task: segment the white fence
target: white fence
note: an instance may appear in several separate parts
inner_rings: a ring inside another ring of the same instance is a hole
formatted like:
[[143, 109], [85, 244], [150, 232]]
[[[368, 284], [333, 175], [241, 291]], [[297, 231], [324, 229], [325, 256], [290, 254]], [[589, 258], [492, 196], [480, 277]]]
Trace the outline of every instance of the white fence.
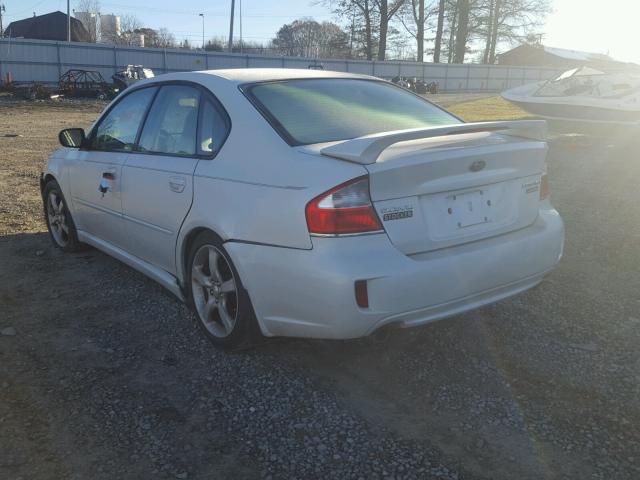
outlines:
[[5, 38], [0, 40], [0, 78], [4, 79], [6, 73], [10, 72], [14, 82], [28, 82], [57, 83], [59, 76], [69, 69], [74, 68], [98, 70], [108, 82], [114, 73], [129, 64], [140, 64], [153, 69], [156, 74], [171, 72], [228, 68], [270, 67], [283, 68], [307, 68], [311, 64], [319, 63], [327, 70], [360, 73], [389, 79], [395, 76], [416, 77], [427, 82], [436, 81], [443, 92], [471, 91], [498, 91], [549, 78], [558, 74], [558, 70], [547, 68], [468, 64], [441, 64], [398, 61], [370, 61], [325, 59], [317, 60], [305, 58], [218, 53], [188, 50], [142, 48], [85, 43], [74, 43]]

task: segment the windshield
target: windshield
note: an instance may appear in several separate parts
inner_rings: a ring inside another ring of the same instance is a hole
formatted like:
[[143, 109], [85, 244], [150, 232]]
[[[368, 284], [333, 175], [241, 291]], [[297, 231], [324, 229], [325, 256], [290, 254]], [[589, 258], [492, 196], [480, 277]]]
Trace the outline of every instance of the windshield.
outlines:
[[457, 118], [418, 96], [386, 82], [354, 79], [304, 79], [257, 84], [250, 87], [247, 92], [277, 130], [291, 145], [300, 145], [344, 140], [381, 132], [462, 123]]
[[619, 98], [634, 93], [638, 88], [639, 82], [623, 74], [606, 74], [597, 70], [585, 67], [585, 68], [571, 70], [563, 74], [554, 80], [549, 81], [543, 84], [534, 94], [538, 97], [579, 96], [597, 98]]

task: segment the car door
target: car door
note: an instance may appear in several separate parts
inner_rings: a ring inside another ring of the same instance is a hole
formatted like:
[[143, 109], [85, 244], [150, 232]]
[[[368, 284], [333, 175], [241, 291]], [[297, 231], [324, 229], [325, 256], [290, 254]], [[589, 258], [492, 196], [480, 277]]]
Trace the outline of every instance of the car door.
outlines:
[[201, 88], [188, 84], [168, 84], [161, 87], [148, 114], [137, 147], [137, 152], [127, 156], [123, 169], [123, 216], [129, 239], [129, 252], [171, 273], [176, 273], [175, 246], [181, 225], [191, 206], [193, 198], [193, 174], [198, 162], [213, 155], [214, 133], [201, 133], [212, 130], [212, 103]]
[[74, 220], [78, 229], [120, 248], [126, 248], [128, 243], [122, 217], [122, 167], [128, 154], [133, 150], [142, 121], [155, 93], [158, 88], [146, 88], [132, 92], [121, 99], [102, 117], [89, 136], [86, 147], [73, 152], [69, 162], [70, 188], [74, 210]]

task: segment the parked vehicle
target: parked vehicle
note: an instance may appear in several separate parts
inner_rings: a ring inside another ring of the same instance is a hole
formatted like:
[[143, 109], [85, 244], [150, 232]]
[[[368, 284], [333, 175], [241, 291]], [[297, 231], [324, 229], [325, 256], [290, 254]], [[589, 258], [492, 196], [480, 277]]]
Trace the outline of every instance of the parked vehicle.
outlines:
[[526, 85], [503, 91], [502, 97], [531, 113], [546, 118], [604, 124], [610, 123], [637, 126], [640, 122], [640, 76], [636, 74], [617, 72], [610, 73], [590, 67], [574, 68], [553, 79]]
[[563, 251], [563, 221], [549, 202], [544, 121], [466, 123], [421, 97], [382, 80], [365, 76], [317, 70], [236, 69], [170, 74], [137, 83], [114, 100], [87, 133], [77, 128], [60, 131], [62, 148], [51, 155], [41, 181], [47, 224], [55, 245], [70, 252], [86, 242], [139, 270], [190, 304], [206, 334], [219, 347], [237, 347], [249, 343], [254, 335], [350, 338], [366, 335], [385, 325], [411, 326], [420, 325], [506, 298], [536, 285], [558, 263]]
[[405, 77], [401, 76], [396, 76], [391, 79], [391, 82], [401, 87], [409, 90], [413, 90], [412, 85], [409, 79]]
[[421, 80], [416, 77], [410, 78], [400, 76], [396, 76], [391, 79], [391, 82], [397, 85], [412, 91], [419, 94], [423, 94], [430, 93], [434, 94], [438, 93], [438, 86], [437, 82], [433, 82], [427, 83]]
[[155, 76], [152, 69], [143, 67], [142, 65], [126, 65], [128, 66], [124, 69], [115, 73], [112, 77], [115, 87], [122, 91], [140, 80], [151, 78]]
[[59, 77], [59, 93], [67, 97], [85, 97], [96, 98], [103, 100], [114, 97], [117, 90], [114, 90], [112, 86], [105, 81], [101, 74], [97, 71], [77, 69], [70, 69]]

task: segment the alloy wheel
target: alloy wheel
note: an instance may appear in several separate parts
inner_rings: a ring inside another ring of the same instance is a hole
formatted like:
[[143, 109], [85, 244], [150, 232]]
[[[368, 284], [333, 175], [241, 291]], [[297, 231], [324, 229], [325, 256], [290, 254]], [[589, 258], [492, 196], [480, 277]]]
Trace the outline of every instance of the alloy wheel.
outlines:
[[48, 196], [47, 202], [48, 202], [47, 214], [51, 233], [57, 244], [61, 247], [65, 247], [70, 243], [69, 226], [65, 212], [64, 200], [58, 192], [51, 191]]
[[191, 272], [192, 292], [194, 304], [198, 314], [206, 329], [215, 337], [224, 338], [231, 334], [236, 324], [238, 312], [238, 297], [237, 284], [231, 268], [226, 258], [219, 249], [212, 245], [203, 245], [194, 254]]

